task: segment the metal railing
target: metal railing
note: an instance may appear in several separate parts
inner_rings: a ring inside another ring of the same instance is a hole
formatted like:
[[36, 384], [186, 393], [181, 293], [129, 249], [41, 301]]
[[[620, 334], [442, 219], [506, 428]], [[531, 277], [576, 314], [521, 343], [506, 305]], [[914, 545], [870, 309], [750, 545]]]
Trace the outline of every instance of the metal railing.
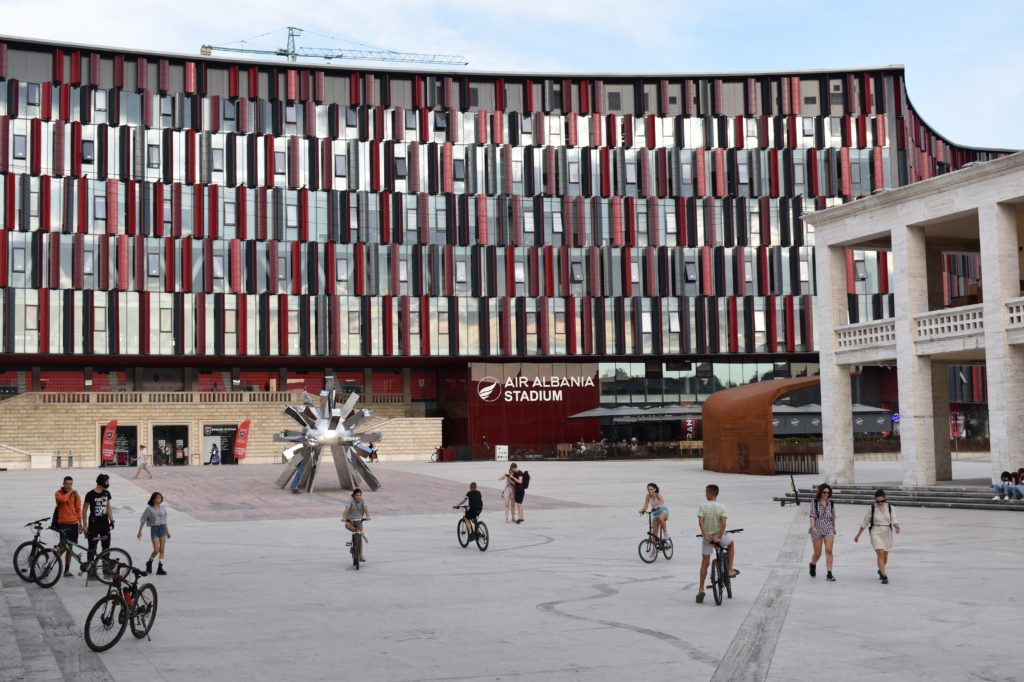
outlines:
[[973, 305], [942, 309], [917, 315], [914, 317], [917, 333], [916, 341], [937, 341], [952, 338], [960, 338], [984, 334], [984, 322], [983, 303]]

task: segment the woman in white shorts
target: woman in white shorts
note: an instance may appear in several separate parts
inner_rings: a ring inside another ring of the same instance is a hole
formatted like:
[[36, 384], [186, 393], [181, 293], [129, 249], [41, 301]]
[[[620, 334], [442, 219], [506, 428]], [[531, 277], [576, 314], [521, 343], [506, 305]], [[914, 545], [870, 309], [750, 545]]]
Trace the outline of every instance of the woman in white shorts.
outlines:
[[512, 463], [509, 468], [508, 472], [498, 479], [505, 481], [505, 486], [502, 493], [503, 504], [507, 523], [511, 522], [514, 511], [514, 503], [515, 505], [513, 478], [518, 472], [516, 463]]

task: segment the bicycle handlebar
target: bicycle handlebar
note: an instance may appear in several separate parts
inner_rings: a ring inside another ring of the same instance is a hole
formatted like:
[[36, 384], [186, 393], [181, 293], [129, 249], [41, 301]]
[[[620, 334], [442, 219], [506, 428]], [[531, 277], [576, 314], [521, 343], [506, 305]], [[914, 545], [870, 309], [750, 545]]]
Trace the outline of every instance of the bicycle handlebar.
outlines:
[[[736, 533], [743, 532], [744, 528], [740, 528], [738, 529], [731, 529], [724, 531], [727, 533]], [[698, 534], [694, 537], [703, 537], [703, 535], [702, 534]]]
[[24, 527], [28, 527], [41, 524], [46, 521], [50, 520], [50, 517], [44, 517], [44, 518], [34, 521], [27, 523], [26, 523]]

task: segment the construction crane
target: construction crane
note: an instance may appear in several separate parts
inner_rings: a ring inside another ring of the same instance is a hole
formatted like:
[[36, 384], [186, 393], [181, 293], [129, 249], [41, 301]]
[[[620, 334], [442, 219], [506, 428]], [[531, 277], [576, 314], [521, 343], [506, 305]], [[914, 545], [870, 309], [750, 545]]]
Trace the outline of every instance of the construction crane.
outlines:
[[202, 56], [211, 56], [214, 51], [282, 56], [293, 62], [299, 57], [322, 58], [329, 62], [334, 59], [384, 61], [389, 62], [422, 63], [461, 66], [469, 64], [462, 55], [429, 54], [402, 52], [379, 49], [345, 49], [296, 47], [296, 40], [303, 32], [302, 28], [288, 26], [287, 46], [275, 50], [257, 49], [224, 46], [202, 45], [200, 52]]

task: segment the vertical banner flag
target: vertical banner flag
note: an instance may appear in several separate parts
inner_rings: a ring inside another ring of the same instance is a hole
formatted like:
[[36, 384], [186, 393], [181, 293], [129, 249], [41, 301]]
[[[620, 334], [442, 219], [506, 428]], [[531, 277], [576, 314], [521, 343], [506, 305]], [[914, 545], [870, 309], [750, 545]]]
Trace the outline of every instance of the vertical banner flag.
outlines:
[[112, 419], [104, 428], [101, 449], [101, 460], [104, 462], [114, 462], [117, 426], [117, 421]]
[[240, 424], [236, 433], [233, 452], [234, 458], [237, 460], [244, 459], [246, 455], [247, 444], [251, 421], [247, 419]]

